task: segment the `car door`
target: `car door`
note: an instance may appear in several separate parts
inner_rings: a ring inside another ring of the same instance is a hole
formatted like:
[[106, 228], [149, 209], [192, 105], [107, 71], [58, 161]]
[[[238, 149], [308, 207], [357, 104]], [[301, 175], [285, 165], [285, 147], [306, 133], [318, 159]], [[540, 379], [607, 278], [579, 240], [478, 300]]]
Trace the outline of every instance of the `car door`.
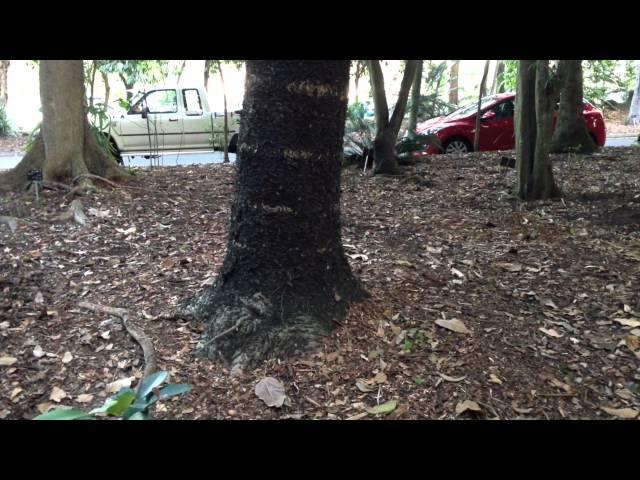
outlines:
[[480, 125], [481, 129], [480, 142], [480, 150], [485, 151], [513, 149], [515, 147], [514, 118], [514, 106], [513, 99], [508, 99], [497, 104], [482, 114]]
[[182, 148], [187, 149], [204, 149], [211, 148], [210, 141], [212, 126], [212, 121], [211, 114], [203, 110], [203, 103], [198, 89], [182, 89], [181, 94], [181, 100], [184, 107]]
[[[170, 150], [179, 148], [182, 140], [183, 127], [176, 89], [157, 89], [149, 92], [134, 104], [120, 123], [121, 133], [125, 150], [130, 151]], [[142, 113], [146, 108], [148, 112], [145, 119]]]

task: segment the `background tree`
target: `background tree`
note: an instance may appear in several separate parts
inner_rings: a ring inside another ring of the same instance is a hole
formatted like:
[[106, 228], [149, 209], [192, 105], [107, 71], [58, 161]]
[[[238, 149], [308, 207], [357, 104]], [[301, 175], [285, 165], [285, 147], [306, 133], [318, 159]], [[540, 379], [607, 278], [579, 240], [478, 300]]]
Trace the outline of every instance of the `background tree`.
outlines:
[[636, 82], [630, 106], [629, 113], [627, 118], [626, 123], [630, 125], [640, 125], [640, 61], [638, 61], [638, 66]]
[[352, 68], [353, 72], [352, 74], [354, 78], [355, 94], [355, 103], [359, 103], [358, 93], [359, 89], [359, 83], [361, 78], [363, 77], [367, 70], [367, 60], [352, 60]]
[[379, 60], [369, 60], [368, 64], [374, 102], [376, 126], [376, 135], [374, 141], [374, 174], [383, 173], [395, 175], [398, 171], [398, 166], [395, 149], [395, 145], [405, 111], [409, 92], [414, 78], [417, 65], [417, 61], [407, 59], [396, 105], [390, 119], [386, 96], [383, 75]]
[[503, 77], [505, 69], [505, 63], [501, 60], [497, 60], [490, 92], [491, 94], [502, 93], [504, 92], [504, 86]]
[[478, 151], [479, 147], [481, 127], [481, 111], [480, 113], [482, 99], [485, 95], [486, 91], [486, 85], [487, 77], [490, 63], [490, 59], [485, 62], [485, 65], [479, 89], [478, 104], [475, 123], [474, 144], [474, 151]]
[[0, 60], [0, 105], [6, 105], [8, 100], [8, 71], [10, 64], [10, 60]]
[[582, 153], [593, 153], [597, 147], [587, 128], [583, 114], [583, 77], [581, 60], [560, 60], [558, 64], [558, 81], [560, 89], [560, 103], [557, 123], [552, 138], [551, 151], [555, 153], [564, 153], [578, 150]]
[[521, 60], [518, 67], [517, 82], [516, 110], [514, 120], [516, 129], [516, 175], [517, 179], [516, 192], [521, 199], [526, 200], [546, 199], [559, 195], [559, 191], [554, 182], [549, 154], [552, 126], [552, 114], [554, 109], [556, 94], [549, 73], [549, 60]]
[[226, 256], [218, 280], [186, 307], [187, 311], [209, 322], [202, 349], [211, 358], [220, 358], [231, 366], [251, 365], [268, 357], [285, 357], [300, 353], [318, 344], [319, 336], [331, 330], [344, 312], [348, 302], [360, 298], [364, 293], [352, 273], [344, 253], [340, 233], [340, 180], [342, 148], [348, 93], [349, 60], [341, 61], [248, 61], [237, 161], [237, 173]]
[[420, 92], [421, 88], [423, 68], [423, 60], [418, 60], [411, 90], [411, 101], [410, 108], [408, 125], [407, 129], [410, 135], [412, 135], [416, 133], [420, 96], [421, 96]]
[[[127, 175], [106, 152], [98, 145], [95, 134], [88, 122], [85, 106], [85, 92], [82, 60], [41, 60], [39, 66], [40, 88], [43, 118], [40, 130], [31, 148], [16, 167], [0, 177], [0, 185], [4, 188], [14, 188], [23, 186], [26, 181], [26, 174], [31, 169], [42, 168], [45, 180], [67, 182], [89, 173], [112, 179], [124, 179]], [[84, 178], [79, 183], [90, 187], [90, 179]]]
[[460, 60], [454, 60], [451, 66], [449, 80], [449, 103], [453, 105], [458, 105], [459, 101], [459, 91], [458, 82], [459, 68]]
[[107, 73], [113, 73], [118, 75], [124, 84], [126, 91], [126, 100], [130, 102], [134, 94], [133, 89], [137, 83], [158, 83], [165, 79], [168, 74], [169, 62], [166, 60], [106, 60], [101, 68], [101, 70]]

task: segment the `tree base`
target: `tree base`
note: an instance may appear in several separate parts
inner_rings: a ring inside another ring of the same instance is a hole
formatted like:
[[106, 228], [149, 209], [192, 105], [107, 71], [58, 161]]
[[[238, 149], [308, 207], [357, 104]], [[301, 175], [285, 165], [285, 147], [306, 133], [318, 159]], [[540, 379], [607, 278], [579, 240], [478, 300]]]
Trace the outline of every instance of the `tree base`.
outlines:
[[570, 132], [566, 130], [564, 131], [556, 130], [557, 133], [553, 136], [550, 152], [553, 153], [570, 153], [591, 154], [597, 150], [597, 145], [585, 128], [571, 130]]

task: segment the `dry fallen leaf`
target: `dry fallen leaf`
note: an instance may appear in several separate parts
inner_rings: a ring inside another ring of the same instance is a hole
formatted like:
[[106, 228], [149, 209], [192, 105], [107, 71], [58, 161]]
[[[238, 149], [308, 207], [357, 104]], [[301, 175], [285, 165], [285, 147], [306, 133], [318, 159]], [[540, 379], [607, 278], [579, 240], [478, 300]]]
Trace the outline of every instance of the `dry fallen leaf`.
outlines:
[[360, 391], [365, 393], [373, 391], [377, 389], [374, 387], [366, 381], [362, 379], [358, 379], [357, 381], [356, 379], [356, 386]]
[[92, 401], [94, 396], [90, 394], [80, 394], [76, 399], [78, 402], [83, 403], [87, 403]]
[[67, 395], [65, 391], [60, 388], [56, 386], [54, 386], [50, 395], [49, 399], [54, 401], [58, 403], [63, 399], [67, 397]]
[[459, 333], [467, 334], [471, 334], [472, 332], [466, 328], [463, 322], [457, 319], [446, 320], [442, 319], [438, 319], [435, 323], [440, 326], [449, 330]]
[[481, 412], [482, 410], [480, 406], [474, 401], [468, 400], [463, 401], [465, 402], [459, 402], [456, 406], [455, 410], [457, 416], [467, 411]]
[[40, 345], [36, 345], [36, 346], [33, 351], [33, 355], [37, 358], [40, 358], [44, 356], [45, 354]]
[[538, 329], [547, 335], [555, 338], [559, 338], [563, 337], [563, 335], [559, 333], [554, 329], [547, 329], [542, 327]]
[[621, 324], [622, 325], [631, 327], [635, 328], [636, 327], [640, 327], [640, 320], [632, 319], [630, 318], [626, 319], [614, 318], [612, 320]]
[[41, 403], [36, 406], [37, 409], [41, 414], [45, 413], [54, 407], [55, 406], [51, 403], [45, 402], [47, 403]]
[[386, 382], [387, 381], [387, 377], [385, 373], [384, 372], [380, 372], [375, 375], [374, 379], [373, 379], [376, 384], [381, 384]]
[[69, 363], [73, 358], [73, 357], [71, 353], [72, 352], [66, 351], [62, 358], [62, 363]]
[[489, 382], [501, 385], [503, 382], [499, 377], [492, 373], [491, 373], [489, 377]]
[[387, 414], [393, 411], [397, 406], [397, 400], [389, 400], [389, 401], [371, 408], [366, 409], [368, 413], [375, 414]]
[[605, 407], [601, 407], [601, 409], [610, 415], [620, 418], [627, 419], [632, 419], [637, 417], [640, 413], [640, 411], [629, 408], [616, 409], [612, 408]]
[[38, 304], [43, 304], [44, 302], [44, 298], [42, 293], [38, 291], [35, 297], [35, 303]]
[[136, 378], [132, 376], [133, 377], [122, 378], [113, 382], [109, 383], [106, 388], [108, 393], [117, 393], [121, 389], [130, 387], [133, 380]]
[[0, 366], [10, 366], [16, 363], [17, 361], [18, 360], [14, 357], [6, 356], [2, 356], [4, 357], [0, 357]]
[[368, 414], [368, 412], [364, 412], [357, 414], [347, 418], [346, 420], [359, 420], [367, 416]]
[[466, 375], [459, 377], [454, 377], [439, 373], [439, 376], [444, 380], [450, 382], [459, 382], [465, 379], [466, 377]]
[[630, 335], [625, 338], [625, 343], [628, 348], [632, 351], [637, 351], [640, 347], [640, 338], [633, 336]]
[[523, 267], [521, 264], [517, 263], [498, 262], [496, 265], [508, 271], [513, 272], [517, 272], [521, 271]]
[[278, 380], [272, 377], [265, 377], [256, 384], [255, 390], [255, 394], [270, 407], [281, 407], [284, 403], [286, 397], [285, 393], [285, 389], [282, 383]]

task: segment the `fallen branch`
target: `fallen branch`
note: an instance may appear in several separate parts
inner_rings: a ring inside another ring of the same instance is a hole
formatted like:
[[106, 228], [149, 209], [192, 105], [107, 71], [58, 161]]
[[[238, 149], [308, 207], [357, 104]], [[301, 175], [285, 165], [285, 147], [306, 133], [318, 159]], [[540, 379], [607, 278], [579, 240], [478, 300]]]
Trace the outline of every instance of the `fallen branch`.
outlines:
[[0, 216], [0, 224], [4, 224], [8, 226], [13, 234], [16, 230], [18, 225], [17, 220], [17, 218], [8, 216]]
[[[142, 381], [157, 370], [156, 356], [152, 341], [146, 334], [129, 323], [129, 313], [126, 309], [110, 307], [83, 301], [77, 305], [83, 308], [96, 312], [106, 313], [120, 318], [126, 330], [142, 348], [144, 356], [145, 367]], [[140, 385], [143, 384], [141, 380]]]
[[71, 203], [67, 212], [64, 213], [59, 216], [58, 219], [64, 221], [73, 220], [77, 223], [84, 226], [88, 221], [88, 220], [82, 208], [82, 204], [80, 200], [76, 199], [71, 202]]
[[87, 173], [76, 176], [73, 180], [71, 185], [75, 185], [79, 180], [84, 178], [93, 179], [99, 180], [115, 188], [116, 188], [120, 187], [116, 183], [110, 180], [95, 174], [94, 174]]

